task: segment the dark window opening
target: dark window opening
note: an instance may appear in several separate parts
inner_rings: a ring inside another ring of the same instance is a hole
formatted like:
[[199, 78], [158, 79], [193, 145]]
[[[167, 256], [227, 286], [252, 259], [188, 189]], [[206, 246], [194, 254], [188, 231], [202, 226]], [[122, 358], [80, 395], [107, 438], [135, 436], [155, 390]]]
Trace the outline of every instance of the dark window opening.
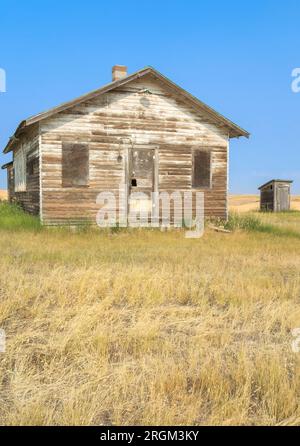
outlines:
[[131, 186], [133, 187], [137, 187], [137, 180], [133, 178], [131, 181]]
[[89, 180], [89, 148], [88, 144], [78, 143], [63, 143], [62, 148], [62, 183], [63, 187], [73, 187], [88, 186]]
[[34, 160], [28, 160], [27, 163], [27, 174], [28, 176], [32, 176], [34, 173]]
[[193, 171], [192, 186], [195, 188], [211, 188], [211, 152], [206, 150], [195, 149], [193, 153]]

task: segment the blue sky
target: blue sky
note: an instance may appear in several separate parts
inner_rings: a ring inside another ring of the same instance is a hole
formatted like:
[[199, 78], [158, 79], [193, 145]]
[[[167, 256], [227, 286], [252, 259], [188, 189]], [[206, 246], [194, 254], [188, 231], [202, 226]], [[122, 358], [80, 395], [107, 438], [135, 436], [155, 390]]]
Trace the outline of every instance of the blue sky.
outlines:
[[[237, 1], [148, 0], [130, 1], [62, 1], [53, 0], [33, 1], [0, 0], [0, 67], [5, 69], [7, 78], [7, 93], [0, 93], [0, 145], [2, 149], [17, 125], [22, 119], [103, 85], [111, 80], [111, 67], [115, 64], [127, 64], [129, 73], [147, 65], [151, 65], [224, 115], [251, 132], [251, 139], [231, 140], [230, 189], [232, 193], [255, 193], [259, 185], [274, 177], [294, 179], [293, 193], [300, 193], [300, 94], [293, 93], [291, 87], [293, 69], [300, 66], [300, 2], [293, 0], [283, 2], [267, 0]], [[6, 188], [6, 172], [0, 171], [0, 188]], [[0, 154], [0, 164], [9, 161], [10, 157]]]

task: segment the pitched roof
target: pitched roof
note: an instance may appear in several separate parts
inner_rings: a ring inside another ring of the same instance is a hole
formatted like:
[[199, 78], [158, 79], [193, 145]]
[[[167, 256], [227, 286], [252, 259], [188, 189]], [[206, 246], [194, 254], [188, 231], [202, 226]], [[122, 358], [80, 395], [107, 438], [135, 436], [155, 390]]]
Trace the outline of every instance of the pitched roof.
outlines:
[[216, 122], [223, 125], [228, 128], [230, 137], [237, 137], [244, 136], [248, 138], [251, 135], [246, 131], [195, 97], [150, 66], [142, 69], [132, 74], [108, 84], [98, 89], [94, 90], [75, 99], [61, 104], [46, 111], [33, 116], [25, 120], [21, 121], [14, 134], [2, 152], [7, 153], [12, 150], [12, 145], [15, 139], [22, 130], [34, 124], [55, 114], [86, 101], [94, 98], [98, 96], [146, 75], [150, 74], [161, 81], [176, 93], [191, 104], [194, 108], [207, 113]]

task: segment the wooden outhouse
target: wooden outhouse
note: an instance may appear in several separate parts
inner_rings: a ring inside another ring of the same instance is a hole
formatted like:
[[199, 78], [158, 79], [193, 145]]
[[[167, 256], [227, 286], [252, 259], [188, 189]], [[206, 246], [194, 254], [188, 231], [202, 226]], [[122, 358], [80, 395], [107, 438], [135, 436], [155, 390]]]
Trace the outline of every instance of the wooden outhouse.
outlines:
[[289, 180], [276, 180], [274, 179], [264, 184], [259, 188], [260, 192], [260, 207], [261, 211], [268, 211], [277, 212], [286, 211], [290, 210], [290, 191], [291, 185], [293, 181]]
[[126, 188], [129, 201], [132, 191], [138, 191], [147, 194], [154, 192], [170, 194], [174, 191], [202, 191], [204, 195], [204, 215], [226, 219], [228, 210], [228, 174], [229, 142], [231, 138], [249, 137], [249, 133], [196, 98], [151, 67], [147, 67], [129, 75], [125, 66], [113, 66], [111, 83], [78, 98], [26, 119], [21, 122], [5, 148], [3, 153], [13, 153], [13, 165], [7, 165], [10, 200], [16, 201], [28, 212], [39, 215], [42, 222], [46, 224], [74, 223], [84, 221], [95, 222], [99, 209], [98, 194], [106, 191], [117, 193], [121, 183]]

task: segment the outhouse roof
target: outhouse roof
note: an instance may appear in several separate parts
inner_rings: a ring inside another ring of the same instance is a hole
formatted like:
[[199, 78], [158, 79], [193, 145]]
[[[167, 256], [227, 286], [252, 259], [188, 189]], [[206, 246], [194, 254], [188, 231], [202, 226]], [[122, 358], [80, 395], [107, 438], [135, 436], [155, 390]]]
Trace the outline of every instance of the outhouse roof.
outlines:
[[286, 183], [290, 184], [294, 182], [291, 180], [274, 179], [273, 179], [269, 181], [258, 188], [260, 190], [265, 187], [266, 187], [271, 184], [274, 183]]

